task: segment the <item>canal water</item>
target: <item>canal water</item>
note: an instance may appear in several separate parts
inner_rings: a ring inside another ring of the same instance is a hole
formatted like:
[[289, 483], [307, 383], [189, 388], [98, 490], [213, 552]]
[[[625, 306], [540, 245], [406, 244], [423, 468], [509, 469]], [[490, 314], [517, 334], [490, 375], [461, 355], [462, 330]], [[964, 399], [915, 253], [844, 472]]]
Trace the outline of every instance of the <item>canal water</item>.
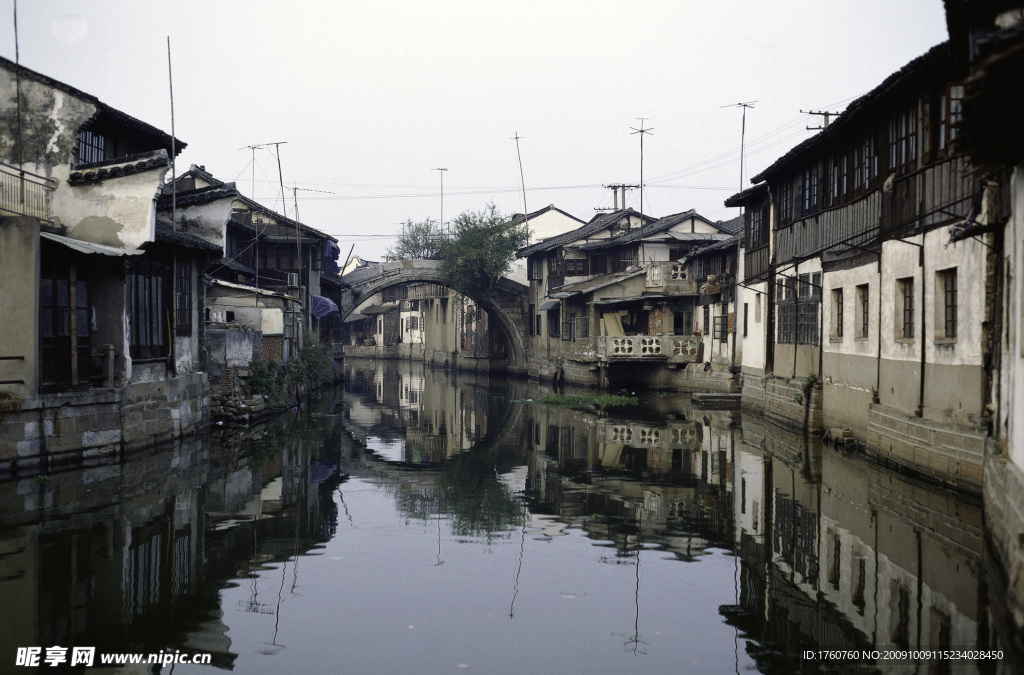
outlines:
[[[29, 672], [15, 666], [18, 648], [95, 647], [95, 653], [208, 654], [213, 667], [245, 673], [570, 673], [1015, 672], [1010, 660], [886, 659], [895, 650], [1000, 650], [1000, 630], [988, 608], [994, 588], [985, 558], [982, 508], [977, 501], [900, 475], [862, 457], [765, 423], [756, 415], [694, 407], [684, 394], [638, 393], [639, 406], [578, 410], [539, 403], [551, 391], [534, 383], [430, 370], [415, 362], [348, 362], [344, 386], [307, 407], [248, 430], [217, 428], [209, 436], [130, 456], [122, 461], [0, 483], [0, 672]], [[133, 666], [122, 672], [212, 672], [178, 661], [164, 668]]]

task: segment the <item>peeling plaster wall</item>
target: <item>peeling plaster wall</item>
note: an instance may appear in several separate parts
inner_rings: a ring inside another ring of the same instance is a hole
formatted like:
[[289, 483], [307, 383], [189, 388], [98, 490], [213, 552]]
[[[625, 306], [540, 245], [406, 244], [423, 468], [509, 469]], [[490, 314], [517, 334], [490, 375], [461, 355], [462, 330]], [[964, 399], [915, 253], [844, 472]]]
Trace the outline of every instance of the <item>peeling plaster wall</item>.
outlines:
[[154, 240], [156, 215], [156, 194], [169, 168], [169, 166], [82, 186], [59, 185], [54, 194], [53, 205], [54, 212], [68, 228], [68, 235], [77, 239], [132, 250], [139, 249], [143, 244]]
[[[178, 206], [176, 222], [179, 230], [224, 248], [226, 244], [226, 236], [227, 222], [231, 216], [233, 199], [225, 198], [210, 203], [184, 207]], [[171, 224], [171, 214], [169, 210], [160, 212], [158, 216], [159, 221]]]
[[[22, 157], [26, 170], [64, 183], [69, 174], [78, 129], [98, 111], [96, 105], [23, 75], [21, 79], [21, 118], [20, 129]], [[19, 156], [18, 139], [17, 88], [14, 72], [0, 65], [0, 161], [17, 164]]]
[[[86, 241], [133, 250], [153, 239], [155, 219], [155, 197], [169, 166], [83, 186], [68, 185], [78, 130], [98, 112], [97, 105], [24, 75], [21, 79], [21, 111], [20, 120], [21, 158], [27, 171], [53, 179], [55, 186], [52, 202], [52, 211], [56, 221], [68, 227], [69, 236]], [[0, 66], [0, 161], [17, 164], [19, 160], [19, 127], [14, 72]]]

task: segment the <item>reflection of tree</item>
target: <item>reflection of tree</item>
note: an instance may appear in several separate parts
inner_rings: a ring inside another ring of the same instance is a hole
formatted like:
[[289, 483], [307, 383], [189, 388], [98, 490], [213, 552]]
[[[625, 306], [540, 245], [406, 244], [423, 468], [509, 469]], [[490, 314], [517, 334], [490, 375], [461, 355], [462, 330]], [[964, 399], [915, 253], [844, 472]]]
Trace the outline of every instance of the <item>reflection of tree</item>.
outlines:
[[454, 535], [493, 538], [523, 523], [524, 516], [521, 505], [507, 486], [499, 481], [494, 469], [494, 458], [489, 453], [471, 452], [454, 456], [444, 466], [441, 472], [437, 474], [433, 489], [400, 492], [395, 496], [398, 511], [408, 517], [426, 520], [437, 514], [449, 515], [449, 528]]

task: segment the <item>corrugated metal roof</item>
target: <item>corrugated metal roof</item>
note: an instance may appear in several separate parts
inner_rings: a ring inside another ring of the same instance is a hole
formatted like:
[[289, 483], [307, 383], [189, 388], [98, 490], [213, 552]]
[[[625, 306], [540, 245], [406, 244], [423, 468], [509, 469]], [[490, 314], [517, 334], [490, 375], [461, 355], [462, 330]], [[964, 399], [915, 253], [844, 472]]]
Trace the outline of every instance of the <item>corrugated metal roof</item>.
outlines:
[[81, 241], [58, 235], [46, 232], [41, 232], [40, 237], [50, 240], [79, 252], [87, 254], [98, 254], [117, 257], [141, 254], [142, 250], [127, 250], [94, 243]]

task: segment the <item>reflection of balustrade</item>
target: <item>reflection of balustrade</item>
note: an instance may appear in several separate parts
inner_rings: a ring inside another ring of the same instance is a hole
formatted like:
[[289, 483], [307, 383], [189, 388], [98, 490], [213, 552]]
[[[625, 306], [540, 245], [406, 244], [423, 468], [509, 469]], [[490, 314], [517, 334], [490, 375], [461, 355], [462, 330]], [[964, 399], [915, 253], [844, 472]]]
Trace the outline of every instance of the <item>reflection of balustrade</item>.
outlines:
[[599, 442], [615, 445], [628, 445], [636, 447], [669, 448], [682, 446], [689, 448], [698, 443], [696, 428], [693, 423], [685, 424], [674, 423], [670, 426], [661, 426], [657, 427], [638, 423], [629, 424], [620, 423], [614, 424], [600, 425], [598, 432], [598, 438]]
[[609, 360], [659, 358], [667, 357], [674, 362], [696, 362], [698, 353], [699, 339], [692, 336], [653, 336], [637, 335], [635, 336], [602, 336], [597, 338], [598, 355]]

